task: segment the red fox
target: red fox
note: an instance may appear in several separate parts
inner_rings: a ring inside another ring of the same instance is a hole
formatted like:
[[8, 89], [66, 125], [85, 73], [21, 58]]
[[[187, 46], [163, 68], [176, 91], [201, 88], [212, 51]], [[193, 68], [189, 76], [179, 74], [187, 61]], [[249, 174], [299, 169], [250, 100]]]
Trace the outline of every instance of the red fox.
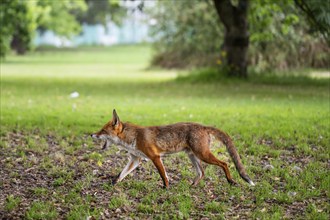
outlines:
[[217, 159], [210, 151], [211, 135], [225, 144], [228, 152], [235, 164], [237, 170], [242, 178], [251, 185], [255, 185], [247, 174], [244, 168], [239, 155], [230, 137], [224, 132], [216, 128], [195, 123], [179, 123], [162, 126], [153, 126], [145, 127], [121, 122], [114, 108], [113, 113], [112, 120], [105, 124], [100, 131], [91, 135], [94, 138], [105, 140], [104, 148], [108, 147], [111, 143], [128, 151], [130, 158], [129, 162], [113, 182], [113, 184], [121, 181], [140, 164], [141, 158], [150, 159], [156, 167], [163, 181], [164, 188], [169, 188], [169, 181], [163, 164], [161, 158], [163, 155], [182, 151], [186, 152], [196, 170], [197, 175], [191, 185], [197, 185], [204, 176], [204, 171], [201, 165], [201, 160], [206, 163], [220, 166], [223, 170], [226, 176], [227, 181], [231, 184], [237, 184], [232, 178], [226, 163]]

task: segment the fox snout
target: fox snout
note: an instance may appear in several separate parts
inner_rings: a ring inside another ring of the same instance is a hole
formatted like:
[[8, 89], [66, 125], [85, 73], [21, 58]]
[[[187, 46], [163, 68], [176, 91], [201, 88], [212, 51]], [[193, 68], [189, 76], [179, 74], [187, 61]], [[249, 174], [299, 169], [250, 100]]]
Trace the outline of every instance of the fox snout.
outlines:
[[90, 138], [101, 140], [105, 140], [104, 145], [103, 143], [102, 149], [104, 150], [110, 146], [112, 142], [103, 135], [101, 133], [101, 135], [97, 133], [89, 135], [92, 137]]
[[96, 133], [94, 133], [90, 135], [91, 137], [91, 138], [95, 139], [99, 139], [100, 137], [100, 135]]
[[103, 132], [96, 132], [98, 133], [94, 133], [90, 135], [93, 139], [107, 139], [106, 135], [107, 136], [108, 135]]

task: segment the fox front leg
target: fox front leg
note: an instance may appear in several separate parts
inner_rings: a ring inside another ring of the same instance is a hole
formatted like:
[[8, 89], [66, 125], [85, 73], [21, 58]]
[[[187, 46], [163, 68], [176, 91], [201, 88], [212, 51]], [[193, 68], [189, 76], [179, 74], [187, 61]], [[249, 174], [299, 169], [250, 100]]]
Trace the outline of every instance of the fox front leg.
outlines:
[[163, 165], [161, 158], [158, 156], [154, 158], [153, 157], [152, 161], [156, 167], [163, 181], [164, 186], [163, 187], [167, 189], [168, 187], [169, 189], [169, 183], [165, 168]]
[[119, 174], [115, 180], [114, 179], [113, 184], [115, 184], [121, 181], [130, 173], [135, 169], [136, 169], [139, 164], [141, 160], [141, 158], [133, 155], [131, 153], [130, 158], [130, 159], [128, 163], [125, 167]]

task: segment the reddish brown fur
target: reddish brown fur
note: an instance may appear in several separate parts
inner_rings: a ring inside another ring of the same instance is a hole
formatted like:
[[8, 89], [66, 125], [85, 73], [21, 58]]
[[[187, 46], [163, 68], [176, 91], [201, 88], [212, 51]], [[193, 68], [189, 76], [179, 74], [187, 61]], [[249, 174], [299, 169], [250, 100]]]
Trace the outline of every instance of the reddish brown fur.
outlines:
[[[127, 149], [133, 149], [130, 154], [134, 154], [134, 150], [141, 152], [153, 162], [159, 172], [164, 184], [164, 187], [168, 187], [169, 185], [165, 169], [160, 158], [164, 154], [173, 153], [181, 151], [184, 151], [191, 155], [192, 162], [195, 162], [197, 167], [197, 173], [199, 170], [199, 175], [195, 180], [193, 184], [196, 185], [204, 175], [203, 169], [201, 168], [199, 159], [206, 163], [216, 165], [222, 168], [229, 183], [234, 184], [235, 182], [231, 177], [230, 172], [226, 163], [217, 159], [211, 152], [210, 149], [211, 135], [223, 142], [225, 144], [230, 155], [233, 159], [237, 169], [243, 179], [253, 185], [253, 183], [247, 175], [236, 150], [229, 136], [225, 133], [215, 128], [195, 123], [179, 123], [163, 126], [153, 126], [145, 127], [136, 125], [129, 123], [122, 123], [114, 109], [113, 119], [109, 122], [99, 131], [92, 137], [100, 137], [104, 134], [109, 141], [119, 142], [116, 144], [128, 147]], [[129, 165], [131, 168], [132, 164]]]

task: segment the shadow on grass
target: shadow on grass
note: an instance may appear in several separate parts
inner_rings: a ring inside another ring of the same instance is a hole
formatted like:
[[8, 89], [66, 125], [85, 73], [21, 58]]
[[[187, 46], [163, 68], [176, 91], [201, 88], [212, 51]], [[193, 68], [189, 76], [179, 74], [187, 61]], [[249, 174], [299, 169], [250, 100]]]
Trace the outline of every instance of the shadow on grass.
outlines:
[[287, 72], [270, 72], [262, 74], [258, 73], [252, 71], [249, 75], [248, 79], [243, 79], [228, 77], [225, 72], [214, 68], [208, 68], [192, 71], [191, 73], [178, 76], [176, 81], [182, 83], [210, 83], [229, 84], [242, 83], [271, 85], [296, 86], [330, 86], [330, 78], [314, 78], [310, 76], [306, 70], [295, 71]]

